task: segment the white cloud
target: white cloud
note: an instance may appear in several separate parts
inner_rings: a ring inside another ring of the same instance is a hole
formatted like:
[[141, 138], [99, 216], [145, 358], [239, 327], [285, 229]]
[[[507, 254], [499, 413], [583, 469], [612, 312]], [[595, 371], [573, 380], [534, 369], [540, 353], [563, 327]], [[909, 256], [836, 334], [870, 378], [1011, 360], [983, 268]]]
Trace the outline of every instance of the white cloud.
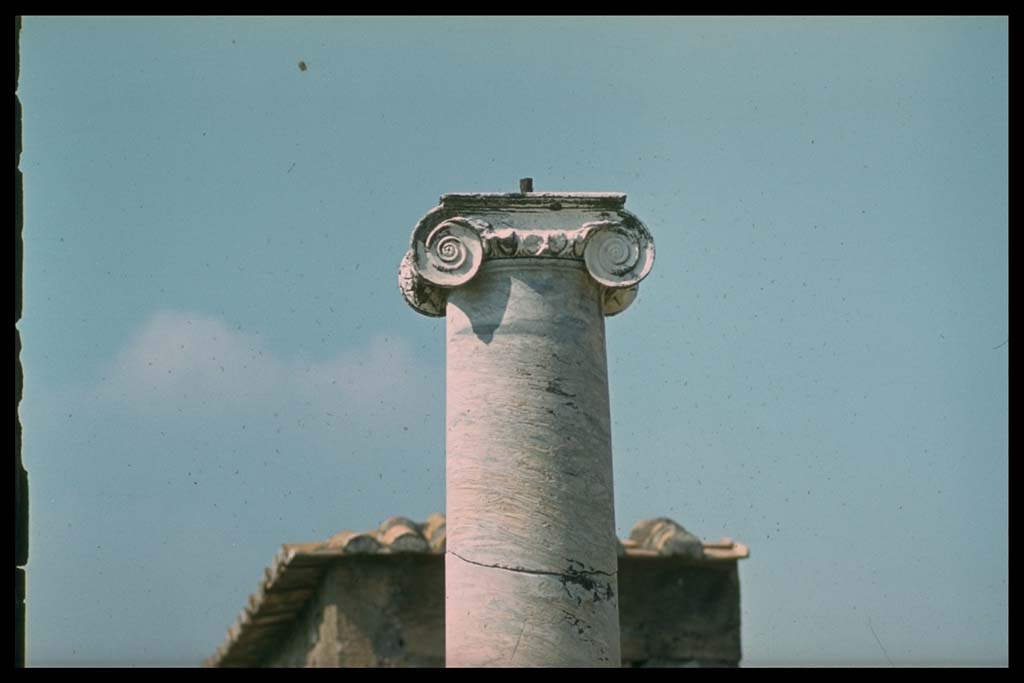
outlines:
[[117, 356], [108, 388], [114, 396], [133, 403], [154, 404], [169, 404], [206, 397], [238, 401], [257, 394], [280, 381], [284, 369], [278, 361], [265, 352], [257, 339], [231, 329], [220, 319], [177, 312], [162, 312], [153, 316], [143, 328]]
[[117, 355], [111, 370], [99, 389], [99, 396], [147, 413], [237, 412], [267, 414], [282, 410], [318, 417], [389, 421], [416, 407], [418, 402], [443, 400], [442, 374], [436, 368], [416, 361], [404, 339], [391, 336], [374, 338], [366, 346], [345, 350], [322, 362], [277, 357], [257, 336], [233, 329], [221, 319], [192, 313], [166, 311], [155, 314]]

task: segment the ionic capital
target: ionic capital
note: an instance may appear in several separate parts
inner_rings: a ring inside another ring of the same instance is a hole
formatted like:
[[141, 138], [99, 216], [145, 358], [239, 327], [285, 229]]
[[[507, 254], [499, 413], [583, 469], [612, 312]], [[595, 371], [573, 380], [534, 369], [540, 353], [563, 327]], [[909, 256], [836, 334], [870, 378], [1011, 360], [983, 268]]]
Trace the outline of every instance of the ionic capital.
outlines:
[[616, 193], [447, 194], [442, 196], [440, 204], [423, 217], [413, 230], [410, 246], [399, 269], [399, 286], [407, 302], [421, 314], [444, 317], [448, 291], [472, 280], [485, 260], [521, 258], [547, 258], [579, 261], [585, 265], [590, 276], [602, 286], [602, 305], [605, 315], [613, 315], [622, 311], [635, 299], [640, 281], [649, 273], [654, 261], [654, 243], [646, 227], [632, 214], [624, 209], [625, 195]]

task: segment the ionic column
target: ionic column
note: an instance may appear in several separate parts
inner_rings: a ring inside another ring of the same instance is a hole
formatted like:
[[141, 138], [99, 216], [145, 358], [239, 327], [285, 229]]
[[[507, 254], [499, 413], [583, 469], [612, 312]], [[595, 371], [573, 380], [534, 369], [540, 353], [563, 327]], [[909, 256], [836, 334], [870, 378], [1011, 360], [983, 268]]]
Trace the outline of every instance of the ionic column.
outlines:
[[399, 276], [401, 291], [414, 309], [427, 315], [447, 317], [447, 441], [446, 661], [449, 666], [620, 666], [616, 570], [617, 566], [604, 318], [626, 309], [654, 261], [651, 235], [637, 218], [625, 210], [623, 194], [526, 192], [510, 194], [449, 194], [416, 225]]

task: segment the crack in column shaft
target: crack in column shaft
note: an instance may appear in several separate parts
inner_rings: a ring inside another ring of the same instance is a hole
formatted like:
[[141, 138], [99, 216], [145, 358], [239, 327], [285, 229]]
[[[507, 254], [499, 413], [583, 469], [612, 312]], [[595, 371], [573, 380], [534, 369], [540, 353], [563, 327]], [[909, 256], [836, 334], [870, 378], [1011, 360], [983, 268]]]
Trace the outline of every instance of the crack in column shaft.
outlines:
[[564, 573], [552, 571], [534, 570], [521, 567], [509, 567], [497, 564], [492, 565], [470, 560], [453, 551], [449, 550], [446, 552], [469, 564], [487, 568], [501, 569], [506, 571], [536, 575], [545, 575], [552, 576], [572, 581], [578, 578], [582, 575], [598, 575], [612, 577], [617, 576], [617, 571], [610, 573], [599, 570], [574, 570], [569, 573]]

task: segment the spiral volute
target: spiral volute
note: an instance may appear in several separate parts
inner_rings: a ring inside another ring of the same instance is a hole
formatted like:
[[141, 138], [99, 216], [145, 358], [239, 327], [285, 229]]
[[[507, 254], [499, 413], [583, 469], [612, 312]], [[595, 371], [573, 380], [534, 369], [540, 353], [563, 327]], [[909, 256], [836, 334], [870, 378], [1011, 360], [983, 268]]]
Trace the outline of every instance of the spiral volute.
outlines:
[[415, 243], [415, 267], [418, 275], [432, 284], [442, 287], [453, 287], [466, 283], [476, 274], [483, 260], [484, 246], [478, 230], [466, 219], [453, 219], [444, 222], [434, 228], [423, 241]]
[[586, 240], [583, 256], [590, 275], [598, 282], [606, 287], [619, 288], [630, 287], [639, 283], [650, 271], [653, 264], [654, 254], [653, 243], [645, 233], [637, 230], [630, 230], [617, 223], [594, 224]]

